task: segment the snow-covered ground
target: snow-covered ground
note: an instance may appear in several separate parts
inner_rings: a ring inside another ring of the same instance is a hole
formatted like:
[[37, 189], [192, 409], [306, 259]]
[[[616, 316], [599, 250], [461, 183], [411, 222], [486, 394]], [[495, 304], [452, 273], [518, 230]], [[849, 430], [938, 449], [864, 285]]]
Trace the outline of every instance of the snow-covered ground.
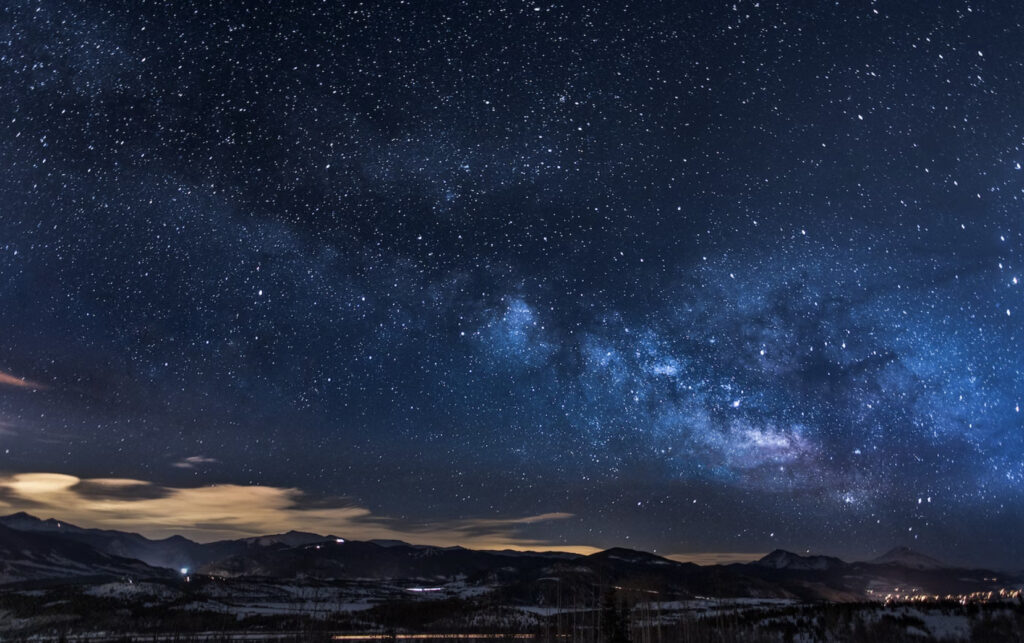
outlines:
[[126, 581], [89, 586], [82, 592], [90, 596], [125, 599], [133, 599], [146, 597], [156, 599], [167, 599], [180, 595], [178, 592], [165, 585], [154, 583], [141, 582], [137, 583]]
[[[181, 615], [183, 622], [224, 623], [229, 630], [235, 622], [240, 631], [253, 623], [244, 620], [255, 618], [261, 623], [274, 623], [275, 616], [292, 628], [298, 615], [319, 627], [359, 629], [380, 627], [376, 619], [387, 611], [371, 611], [379, 605], [401, 606], [410, 602], [421, 604], [422, 613], [431, 615], [430, 627], [453, 631], [534, 632], [539, 628], [568, 627], [567, 623], [584, 623], [583, 627], [594, 627], [603, 606], [595, 593], [588, 607], [564, 603], [542, 602], [542, 596], [505, 591], [496, 586], [471, 582], [464, 578], [428, 584], [423, 581], [354, 581], [342, 582], [196, 578], [189, 582], [179, 579], [147, 582], [117, 581], [77, 584], [45, 589], [37, 585], [8, 590], [9, 603], [0, 603], [0, 643], [4, 640], [2, 632], [19, 632], [18, 641], [31, 632], [58, 632], [62, 624], [83, 620], [74, 610], [135, 611], [153, 608], [157, 619], [169, 613]], [[722, 624], [744, 623], [751, 628], [779, 632], [808, 627], [837, 626], [826, 619], [820, 605], [801, 603], [793, 599], [737, 597], [733, 598], [700, 597], [676, 600], [658, 600], [659, 595], [621, 593], [632, 604], [629, 621], [634, 628], [718, 627]], [[848, 605], [843, 628], [853, 621], [878, 627], [881, 632], [894, 627], [923, 640], [968, 640], [979, 621], [978, 609], [951, 602], [936, 604], [909, 602], [893, 604], [879, 603]], [[1016, 599], [985, 604], [981, 615], [1016, 616]], [[99, 634], [70, 640], [112, 640]], [[109, 621], [93, 620], [97, 627], [110, 627]], [[17, 607], [32, 604], [30, 611]]]

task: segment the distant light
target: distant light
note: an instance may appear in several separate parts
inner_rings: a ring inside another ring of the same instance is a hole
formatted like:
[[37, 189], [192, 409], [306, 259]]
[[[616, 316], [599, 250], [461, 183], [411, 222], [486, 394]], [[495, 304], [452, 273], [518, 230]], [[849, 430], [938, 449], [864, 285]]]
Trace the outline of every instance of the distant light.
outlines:
[[183, 575], [187, 575], [189, 572], [189, 568], [187, 567], [184, 567], [180, 568], [180, 573]]
[[342, 538], [337, 538], [335, 542], [340, 544], [345, 542], [346, 541]]

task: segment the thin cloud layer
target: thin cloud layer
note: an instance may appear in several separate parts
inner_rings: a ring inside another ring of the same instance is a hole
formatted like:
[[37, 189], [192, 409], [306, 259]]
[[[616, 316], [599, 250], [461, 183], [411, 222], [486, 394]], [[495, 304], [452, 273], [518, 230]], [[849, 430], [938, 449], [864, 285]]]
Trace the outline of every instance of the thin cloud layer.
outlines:
[[5, 386], [9, 386], [17, 388], [43, 390], [49, 388], [43, 384], [15, 376], [9, 373], [0, 370], [0, 385]]
[[172, 467], [187, 469], [192, 469], [196, 468], [200, 465], [209, 464], [214, 464], [219, 463], [219, 459], [200, 455], [187, 457], [179, 461], [172, 463]]

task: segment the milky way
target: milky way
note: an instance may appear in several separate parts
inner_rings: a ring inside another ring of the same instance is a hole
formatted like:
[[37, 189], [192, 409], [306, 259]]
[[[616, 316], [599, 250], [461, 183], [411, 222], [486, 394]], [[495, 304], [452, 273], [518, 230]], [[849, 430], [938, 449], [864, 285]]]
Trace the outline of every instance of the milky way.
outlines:
[[[366, 508], [391, 528], [524, 518], [514, 536], [547, 545], [629, 546], [667, 553], [766, 551], [778, 547], [860, 557], [902, 543], [959, 562], [1019, 567], [1024, 514], [1023, 326], [1024, 106], [1024, 9], [1008, 2], [888, 3], [606, 3], [90, 2], [16, 1], [0, 10], [0, 472], [136, 479], [171, 488], [255, 484], [301, 491], [303, 502]], [[0, 495], [0, 509], [29, 506], [11, 487]]]

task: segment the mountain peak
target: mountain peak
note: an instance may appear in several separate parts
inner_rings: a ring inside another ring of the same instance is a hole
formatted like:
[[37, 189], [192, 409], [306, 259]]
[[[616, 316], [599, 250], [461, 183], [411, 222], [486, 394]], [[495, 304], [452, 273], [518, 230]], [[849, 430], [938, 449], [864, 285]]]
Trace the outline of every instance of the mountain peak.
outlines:
[[4, 516], [0, 516], [0, 524], [13, 529], [35, 532], [56, 532], [83, 531], [80, 527], [54, 518], [43, 519], [23, 511]]
[[323, 541], [328, 539], [328, 537], [313, 533], [292, 530], [285, 533], [277, 534], [272, 534], [247, 538], [245, 541], [259, 546], [283, 545], [289, 547], [297, 547]]
[[593, 559], [614, 560], [637, 564], [678, 564], [655, 554], [637, 550], [621, 547], [614, 547], [590, 555], [587, 557]]
[[776, 549], [759, 560], [751, 564], [763, 567], [778, 569], [803, 570], [822, 570], [845, 564], [840, 559], [822, 555], [804, 556], [781, 549]]
[[780, 568], [788, 567], [790, 563], [801, 559], [800, 555], [781, 549], [775, 549], [754, 563], [760, 566]]
[[0, 524], [16, 529], [43, 530], [52, 530], [59, 529], [64, 525], [71, 526], [51, 518], [45, 520], [23, 511], [4, 516], [0, 516]]
[[366, 541], [378, 546], [386, 548], [395, 547], [412, 547], [412, 545], [405, 541], [394, 539], [373, 539], [373, 540]]
[[33, 521], [42, 522], [42, 520], [35, 516], [23, 511], [18, 512], [3, 516], [0, 516], [0, 521], [15, 520], [29, 520]]
[[881, 556], [867, 562], [874, 564], [885, 565], [892, 565], [915, 569], [938, 569], [950, 566], [936, 559], [921, 553], [915, 551], [905, 546], [899, 546], [890, 550]]

